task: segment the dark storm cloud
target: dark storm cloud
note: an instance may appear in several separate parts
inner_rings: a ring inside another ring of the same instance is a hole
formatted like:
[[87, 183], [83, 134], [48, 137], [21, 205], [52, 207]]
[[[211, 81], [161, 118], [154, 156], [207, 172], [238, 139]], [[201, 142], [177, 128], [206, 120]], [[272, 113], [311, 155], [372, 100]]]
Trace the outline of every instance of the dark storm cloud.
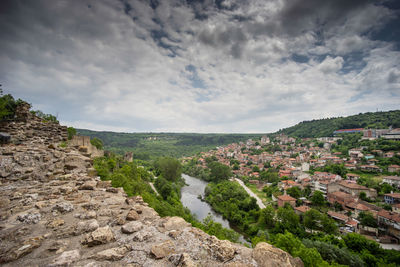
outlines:
[[226, 50], [235, 58], [240, 58], [242, 53], [243, 45], [247, 42], [247, 38], [245, 34], [242, 29], [234, 26], [227, 27], [221, 26], [217, 26], [213, 29], [207, 28], [202, 31], [199, 35], [199, 40], [203, 43], [219, 49]]
[[348, 15], [355, 11], [364, 7], [373, 2], [368, 0], [322, 0], [286, 0], [284, 7], [278, 15], [277, 17], [281, 24], [284, 31], [291, 35], [297, 35], [301, 34], [305, 31], [315, 29], [322, 29], [331, 27], [335, 25], [342, 24]]

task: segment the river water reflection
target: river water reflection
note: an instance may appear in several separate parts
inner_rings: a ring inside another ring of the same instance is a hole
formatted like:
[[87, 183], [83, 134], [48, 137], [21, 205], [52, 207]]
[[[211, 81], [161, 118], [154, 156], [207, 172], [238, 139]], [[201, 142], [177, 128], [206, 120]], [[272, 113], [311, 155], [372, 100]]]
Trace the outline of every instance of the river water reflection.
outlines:
[[[190, 209], [191, 212], [196, 215], [197, 218], [200, 222], [210, 214], [214, 221], [220, 223], [223, 227], [234, 230], [230, 225], [228, 220], [224, 219], [221, 215], [213, 211], [208, 203], [202, 201], [197, 197], [200, 195], [204, 196], [204, 190], [207, 185], [207, 182], [190, 176], [182, 173], [182, 177], [184, 178], [187, 185], [181, 189], [181, 201], [183, 205]], [[239, 232], [240, 236], [239, 241], [243, 243], [249, 244], [243, 237]]]

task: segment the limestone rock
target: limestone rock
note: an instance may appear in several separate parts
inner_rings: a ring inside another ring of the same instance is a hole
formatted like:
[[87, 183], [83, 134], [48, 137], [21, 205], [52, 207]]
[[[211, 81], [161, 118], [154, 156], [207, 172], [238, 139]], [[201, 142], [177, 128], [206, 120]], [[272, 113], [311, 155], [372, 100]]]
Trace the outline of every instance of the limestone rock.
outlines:
[[176, 230], [181, 230], [187, 227], [191, 227], [190, 223], [186, 222], [183, 218], [174, 216], [176, 217], [171, 217], [164, 223], [164, 227], [167, 231]]
[[21, 222], [23, 222], [29, 224], [36, 224], [40, 221], [41, 217], [41, 214], [39, 213], [28, 213], [24, 214], [18, 215], [17, 220]]
[[80, 253], [78, 249], [74, 249], [76, 250], [67, 251], [63, 252], [59, 257], [54, 260], [52, 264], [49, 265], [49, 267], [68, 266], [80, 259]]
[[302, 262], [294, 259], [290, 254], [269, 244], [264, 242], [259, 242], [256, 246], [253, 251], [253, 257], [256, 261], [260, 267], [292, 267], [296, 266], [300, 267], [304, 266]]
[[88, 181], [86, 182], [78, 188], [80, 189], [78, 190], [94, 190], [96, 188], [97, 182], [95, 181]]
[[175, 251], [175, 247], [172, 241], [168, 240], [164, 242], [153, 246], [152, 245], [151, 252], [156, 258], [156, 259], [160, 259], [165, 257], [174, 252]]
[[77, 226], [76, 224], [75, 234], [77, 235], [88, 232], [91, 232], [99, 228], [99, 224], [97, 220], [95, 219], [90, 219], [92, 220], [78, 222]]
[[52, 243], [48, 249], [50, 251], [56, 251], [57, 255], [59, 253], [65, 252], [64, 251], [68, 245], [68, 242], [66, 241], [57, 240]]
[[58, 203], [52, 207], [53, 212], [54, 211], [58, 211], [62, 213], [65, 213], [70, 212], [74, 210], [74, 208], [72, 204], [68, 202], [60, 202], [62, 203]]
[[129, 211], [126, 217], [126, 220], [130, 221], [134, 221], [139, 219], [140, 218], [138, 213], [134, 210], [133, 209]]
[[181, 267], [196, 267], [198, 266], [192, 259], [188, 253], [184, 253], [180, 254], [173, 254], [167, 259], [171, 262], [176, 266]]
[[41, 246], [43, 239], [42, 235], [38, 237], [36, 237], [28, 239], [14, 249], [7, 255], [6, 254], [5, 259], [2, 259], [3, 262], [6, 262], [13, 261], [22, 257], [30, 253], [35, 249]]
[[105, 226], [97, 229], [94, 231], [86, 235], [82, 243], [89, 246], [93, 246], [103, 244], [105, 244], [115, 240], [114, 234], [109, 226]]
[[142, 222], [137, 221], [133, 221], [126, 224], [121, 227], [121, 231], [126, 234], [130, 234], [138, 231], [142, 229], [143, 227], [143, 226]]
[[95, 258], [98, 260], [103, 260], [114, 261], [121, 260], [125, 255], [128, 251], [128, 248], [124, 246], [125, 247], [120, 247], [108, 249], [100, 252], [96, 254]]
[[57, 218], [47, 223], [47, 227], [52, 228], [57, 228], [63, 225], [64, 225], [65, 221], [64, 220], [60, 218]]
[[210, 247], [213, 253], [216, 257], [219, 260], [223, 262], [224, 262], [233, 258], [235, 254], [235, 249], [232, 245], [230, 241], [226, 240], [219, 240], [214, 237], [214, 242]]
[[132, 240], [135, 241], [141, 242], [145, 241], [149, 239], [155, 235], [156, 229], [154, 227], [151, 227], [144, 229], [135, 233], [134, 234]]

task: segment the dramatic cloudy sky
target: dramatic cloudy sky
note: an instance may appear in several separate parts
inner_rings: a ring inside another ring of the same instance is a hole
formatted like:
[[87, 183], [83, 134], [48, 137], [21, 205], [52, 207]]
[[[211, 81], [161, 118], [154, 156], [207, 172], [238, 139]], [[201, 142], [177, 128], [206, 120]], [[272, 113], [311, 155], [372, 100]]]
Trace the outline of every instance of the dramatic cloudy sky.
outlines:
[[60, 0], [36, 1], [1, 0], [0, 8], [0, 82], [4, 91], [32, 103], [34, 108], [57, 115], [62, 124], [88, 129], [136, 132], [272, 132], [303, 120], [355, 114], [368, 111], [400, 109], [400, 1], [326, 0], [123, 0], [64, 1]]

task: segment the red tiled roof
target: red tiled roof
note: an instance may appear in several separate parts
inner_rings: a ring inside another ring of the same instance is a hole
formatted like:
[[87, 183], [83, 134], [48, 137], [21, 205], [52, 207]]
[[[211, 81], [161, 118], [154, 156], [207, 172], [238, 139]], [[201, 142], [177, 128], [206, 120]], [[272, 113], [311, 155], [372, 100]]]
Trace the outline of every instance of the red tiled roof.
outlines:
[[352, 226], [356, 227], [358, 225], [357, 221], [356, 221], [352, 219], [350, 219], [350, 220], [346, 222], [346, 225]]
[[303, 206], [305, 205], [297, 207], [294, 209], [303, 213], [307, 212], [307, 211], [311, 209], [307, 206]]
[[368, 207], [364, 205], [359, 203], [359, 205], [358, 203], [355, 207], [355, 209], [362, 211], [366, 211], [370, 209]]
[[348, 221], [349, 217], [343, 214], [336, 212], [332, 211], [328, 211], [327, 214], [331, 217], [337, 219], [338, 219], [345, 222]]
[[331, 193], [327, 195], [329, 196], [330, 195], [342, 198], [352, 198], [354, 197], [350, 194], [344, 192], [338, 191], [334, 192]]
[[393, 198], [400, 198], [400, 193], [391, 193], [389, 194], [385, 194], [385, 196], [389, 196]]
[[378, 216], [383, 217], [390, 220], [394, 221], [398, 223], [400, 223], [400, 214], [394, 213], [395, 212], [390, 212], [386, 210], [383, 209], [378, 212]]
[[279, 199], [283, 201], [295, 201], [297, 200], [289, 195], [281, 195], [277, 197]]

